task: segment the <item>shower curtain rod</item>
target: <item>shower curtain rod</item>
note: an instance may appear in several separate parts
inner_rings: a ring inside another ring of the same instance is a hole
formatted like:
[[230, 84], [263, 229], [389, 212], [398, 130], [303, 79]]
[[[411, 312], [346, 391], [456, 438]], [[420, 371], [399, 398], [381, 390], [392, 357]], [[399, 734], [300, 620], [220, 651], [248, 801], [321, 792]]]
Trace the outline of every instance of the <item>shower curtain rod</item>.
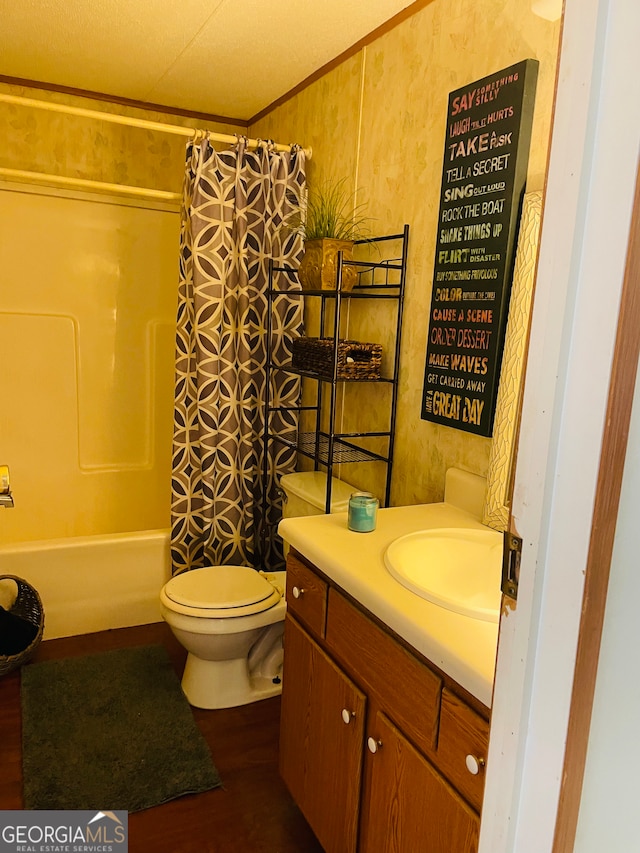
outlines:
[[[23, 97], [0, 93], [0, 103], [4, 103], [100, 120], [133, 127], [178, 135], [185, 137], [195, 137], [196, 133], [207, 133], [212, 141], [234, 144], [238, 139], [237, 135], [219, 133], [211, 131], [201, 131], [195, 128], [166, 124], [109, 113]], [[62, 176], [0, 167], [0, 179], [49, 184], [64, 187], [73, 187], [83, 190], [92, 191], [115, 192], [119, 194], [172, 203], [179, 203], [182, 197], [181, 193]], [[291, 149], [290, 145], [274, 144], [276, 151], [285, 152]], [[257, 147], [260, 141], [256, 139], [247, 139], [248, 147]], [[311, 157], [311, 149], [304, 149], [307, 160]]]
[[[188, 137], [194, 136], [199, 129], [150, 121], [94, 110], [64, 105], [53, 102], [41, 101], [24, 97], [0, 93], [0, 102], [50, 111], [110, 122], [123, 125]], [[212, 131], [203, 131], [214, 141], [234, 144], [237, 140], [237, 136], [232, 134], [224, 134]], [[274, 144], [276, 150], [282, 152], [291, 150], [292, 145]], [[250, 147], [257, 147], [261, 140], [255, 139], [248, 139], [246, 144]], [[304, 149], [307, 159], [311, 158], [311, 149]]]
[[117, 184], [36, 172], [0, 167], [0, 179], [13, 180], [21, 182], [52, 185], [88, 191], [99, 191], [115, 193], [123, 195], [145, 198], [150, 200], [174, 203], [179, 203], [182, 197], [180, 193], [134, 186]]

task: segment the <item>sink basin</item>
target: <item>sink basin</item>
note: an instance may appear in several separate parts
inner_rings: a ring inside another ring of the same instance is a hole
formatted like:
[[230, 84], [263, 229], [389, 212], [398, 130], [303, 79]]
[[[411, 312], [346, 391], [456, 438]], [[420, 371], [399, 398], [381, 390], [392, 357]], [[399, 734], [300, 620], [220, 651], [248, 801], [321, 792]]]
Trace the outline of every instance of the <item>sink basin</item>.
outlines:
[[499, 619], [501, 595], [502, 534], [491, 529], [437, 528], [415, 532], [399, 538], [389, 546], [384, 556], [385, 565], [392, 576], [404, 586], [420, 596], [446, 609], [481, 620], [495, 622]]

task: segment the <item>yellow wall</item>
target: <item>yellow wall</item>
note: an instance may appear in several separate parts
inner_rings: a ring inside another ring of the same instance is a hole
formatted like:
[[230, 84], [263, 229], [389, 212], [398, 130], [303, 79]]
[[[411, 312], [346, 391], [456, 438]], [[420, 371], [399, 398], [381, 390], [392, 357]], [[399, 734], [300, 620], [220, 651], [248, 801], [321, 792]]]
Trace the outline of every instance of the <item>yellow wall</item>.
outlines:
[[[448, 95], [450, 91], [521, 60], [535, 57], [540, 63], [527, 190], [543, 188], [549, 135], [560, 24], [546, 22], [531, 13], [529, 3], [513, 0], [436, 0], [333, 70], [250, 128], [250, 135], [292, 141], [314, 148], [309, 170], [309, 184], [320, 174], [347, 178], [361, 200], [367, 200], [376, 233], [397, 233], [406, 222], [411, 228], [403, 338], [392, 503], [398, 505], [442, 499], [445, 469], [454, 465], [482, 475], [486, 474], [491, 440], [421, 420], [420, 413]], [[362, 340], [383, 342], [389, 336], [370, 309], [366, 316], [353, 316], [349, 335]], [[352, 416], [377, 406], [374, 389], [362, 389], [346, 407], [344, 430], [356, 429]], [[343, 468], [342, 478], [382, 493], [380, 480], [371, 480], [367, 471]]]
[[[184, 170], [185, 137], [179, 136], [21, 106], [0, 103], [0, 167], [47, 173], [85, 179], [180, 192]], [[42, 101], [47, 101], [185, 127], [197, 127], [226, 133], [245, 132], [232, 125], [198, 120], [59, 93], [0, 83], [0, 92]]]
[[[122, 203], [70, 193], [26, 192], [4, 183], [0, 208], [0, 333], [3, 367], [0, 371], [0, 462], [10, 464], [16, 508], [0, 514], [0, 541], [10, 542], [164, 527], [169, 523], [169, 493], [173, 342], [179, 217], [157, 205]], [[523, 58], [538, 58], [540, 67], [528, 190], [542, 188], [550, 123], [559, 26], [539, 19], [520, 0], [436, 0], [251, 127], [250, 135], [313, 146], [309, 182], [319, 174], [345, 176], [368, 204], [378, 233], [400, 230], [405, 221], [411, 225], [410, 249], [397, 429], [396, 461], [392, 501], [397, 504], [441, 499], [446, 468], [454, 464], [483, 475], [486, 471], [491, 441], [419, 419], [448, 92]], [[182, 184], [184, 138], [0, 103], [0, 166], [176, 191]], [[184, 125], [192, 120], [64, 95], [0, 84], [0, 91]], [[371, 315], [358, 317], [354, 311], [352, 331], [364, 341], [388, 336]], [[351, 428], [350, 414], [376, 402], [347, 403], [345, 429]], [[362, 470], [355, 482], [380, 490]], [[241, 128], [211, 123], [210, 129], [232, 132]]]
[[[0, 374], [0, 462], [10, 465], [15, 507], [0, 514], [0, 543], [168, 527], [175, 315], [177, 297], [179, 208], [40, 188], [0, 183], [0, 339], [2, 350]], [[0, 103], [0, 166], [180, 192], [182, 182], [185, 138]], [[193, 124], [184, 119], [62, 95], [1, 85], [1, 91], [183, 125]], [[210, 129], [232, 132], [237, 128], [211, 124]]]

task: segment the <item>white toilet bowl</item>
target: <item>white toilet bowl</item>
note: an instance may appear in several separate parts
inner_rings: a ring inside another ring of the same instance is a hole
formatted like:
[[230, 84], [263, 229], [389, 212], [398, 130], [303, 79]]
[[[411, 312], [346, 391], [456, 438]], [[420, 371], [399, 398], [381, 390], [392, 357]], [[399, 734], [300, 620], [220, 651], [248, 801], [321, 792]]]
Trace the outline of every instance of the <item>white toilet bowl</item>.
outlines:
[[173, 577], [161, 590], [160, 600], [161, 614], [188, 653], [181, 686], [190, 704], [205, 709], [234, 707], [281, 693], [282, 637], [286, 608], [284, 594], [286, 572], [265, 574], [243, 566], [215, 566], [195, 570]]
[[[282, 638], [286, 608], [284, 595], [286, 580], [286, 572], [263, 573], [243, 566], [214, 566], [188, 571], [169, 580], [160, 593], [161, 614], [188, 653], [181, 687], [193, 706], [208, 709], [234, 707], [281, 693]], [[325, 513], [326, 475], [320, 472], [301, 472], [283, 476], [280, 482], [285, 495], [283, 515], [288, 517]], [[345, 511], [353, 487], [335, 478], [332, 482], [332, 512]]]

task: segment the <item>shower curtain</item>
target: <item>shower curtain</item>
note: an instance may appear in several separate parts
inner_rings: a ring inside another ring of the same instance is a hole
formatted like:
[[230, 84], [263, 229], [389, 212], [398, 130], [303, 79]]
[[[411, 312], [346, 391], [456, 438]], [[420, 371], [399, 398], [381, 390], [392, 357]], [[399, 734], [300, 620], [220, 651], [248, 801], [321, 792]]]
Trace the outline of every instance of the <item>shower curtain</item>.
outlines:
[[[305, 154], [295, 145], [290, 152], [276, 153], [267, 142], [250, 152], [241, 138], [235, 148], [217, 153], [208, 139], [188, 143], [181, 222], [180, 269], [176, 346], [176, 374], [172, 476], [172, 518], [171, 549], [174, 574], [205, 565], [244, 565], [270, 569], [283, 568], [281, 544], [275, 535], [275, 524], [280, 513], [277, 484], [279, 476], [295, 469], [295, 451], [269, 441], [267, 472], [267, 501], [263, 506], [263, 437], [265, 409], [267, 302], [269, 262], [297, 267], [303, 250], [301, 237], [283, 227], [283, 221], [299, 208], [305, 185]], [[302, 299], [285, 295], [274, 300], [272, 323], [272, 361], [287, 359], [290, 337], [302, 333]], [[282, 407], [297, 405], [300, 393], [300, 380], [282, 371], [273, 370], [271, 397]], [[295, 433], [298, 418], [293, 411], [272, 414], [270, 429]]]

